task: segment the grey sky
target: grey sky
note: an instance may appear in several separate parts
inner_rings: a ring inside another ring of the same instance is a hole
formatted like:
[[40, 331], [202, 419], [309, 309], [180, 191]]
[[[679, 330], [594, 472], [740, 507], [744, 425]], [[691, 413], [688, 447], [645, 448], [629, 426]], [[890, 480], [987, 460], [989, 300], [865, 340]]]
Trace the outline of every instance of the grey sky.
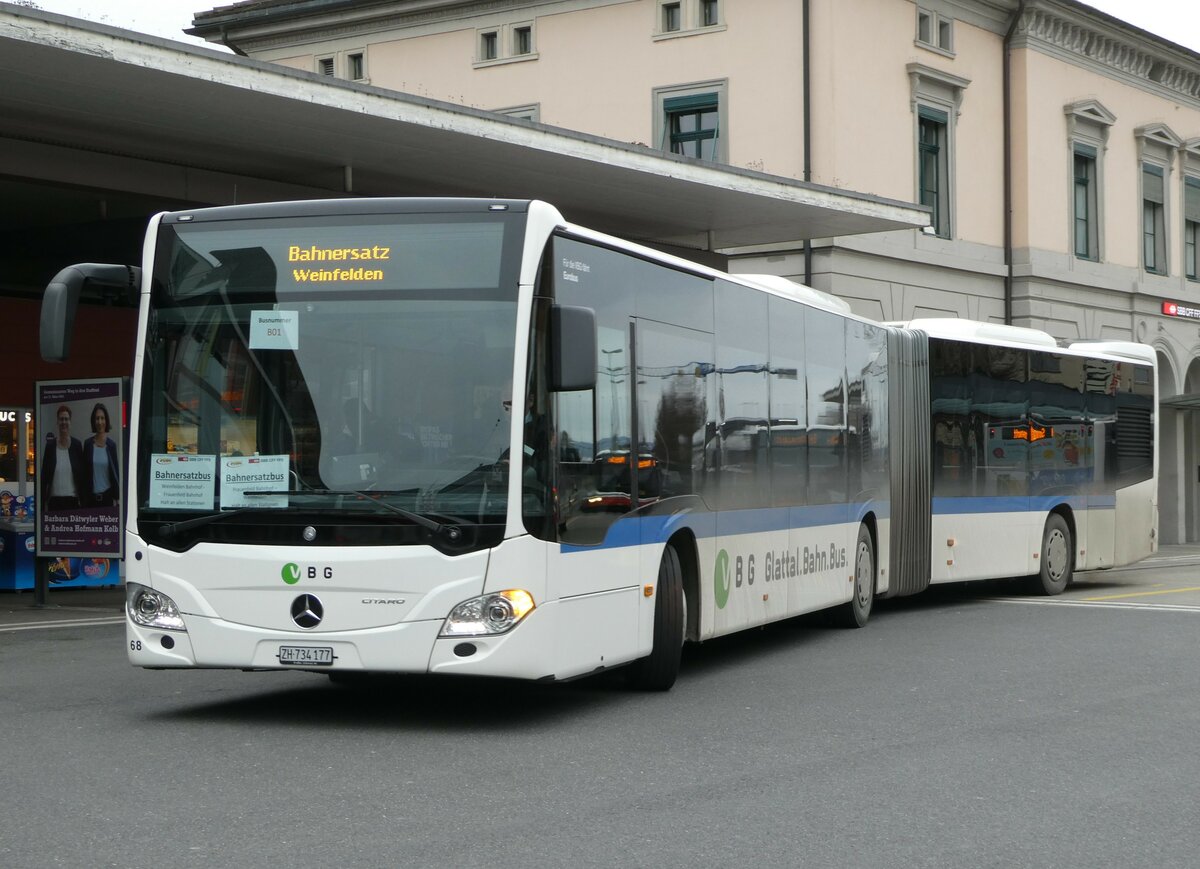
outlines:
[[[229, 4], [233, 0], [222, 0], [208, 4], [194, 0], [110, 0], [87, 2], [80, 0], [34, 0], [35, 4], [44, 9], [174, 39], [207, 44], [183, 35], [182, 30], [190, 26], [193, 13]], [[1195, 0], [1089, 0], [1089, 5], [1200, 53], [1200, 3]]]

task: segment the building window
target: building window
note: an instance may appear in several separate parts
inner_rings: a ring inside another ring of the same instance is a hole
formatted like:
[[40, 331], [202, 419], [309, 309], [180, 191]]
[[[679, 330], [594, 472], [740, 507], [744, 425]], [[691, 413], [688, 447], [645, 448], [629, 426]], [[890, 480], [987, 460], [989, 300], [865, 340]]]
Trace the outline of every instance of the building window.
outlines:
[[671, 3], [663, 3], [661, 9], [661, 30], [665, 33], [676, 32], [680, 31], [682, 26], [681, 13], [681, 3], [677, 2]]
[[335, 62], [333, 57], [317, 58], [317, 70], [319, 74], [331, 77], [335, 75]]
[[513, 33], [513, 55], [524, 55], [532, 53], [532, 27], [527, 25], [514, 28]]
[[1077, 143], [1074, 148], [1074, 248], [1075, 256], [1082, 259], [1098, 260], [1097, 192], [1097, 175], [1096, 148]]
[[540, 122], [540, 103], [534, 103], [517, 106], [512, 106], [493, 110], [498, 114], [512, 118], [516, 118], [536, 122]]
[[664, 103], [668, 140], [666, 149], [673, 153], [709, 160], [716, 160], [719, 135], [719, 98], [715, 92], [667, 99]]
[[348, 66], [348, 74], [350, 79], [356, 81], [362, 81], [365, 77], [365, 72], [364, 55], [361, 53], [352, 53], [347, 56]]
[[1200, 261], [1198, 251], [1198, 244], [1200, 233], [1200, 177], [1186, 176], [1184, 188], [1184, 210], [1185, 214], [1184, 233], [1185, 273], [1189, 280], [1200, 280]]
[[932, 208], [932, 227], [936, 235], [946, 238], [950, 237], [949, 220], [949, 175], [947, 137], [948, 117], [946, 113], [923, 106], [919, 108], [918, 129], [918, 176], [919, 202]]
[[927, 231], [945, 238], [954, 237], [955, 129], [970, 80], [915, 62], [906, 66], [910, 81], [910, 104], [914, 119], [914, 175], [917, 200], [931, 207], [932, 223]]
[[1149, 274], [1167, 275], [1170, 270], [1169, 245], [1166, 228], [1169, 224], [1170, 202], [1166, 194], [1171, 188], [1169, 181], [1180, 148], [1186, 143], [1164, 123], [1156, 122], [1133, 129], [1141, 172], [1141, 225], [1143, 270]]
[[1096, 262], [1103, 260], [1104, 240], [1104, 156], [1110, 129], [1117, 118], [1103, 106], [1092, 99], [1064, 105], [1070, 163], [1066, 168], [1072, 175], [1071, 201], [1067, 205], [1075, 257]]
[[1143, 265], [1146, 272], [1156, 274], [1166, 274], [1165, 222], [1163, 168], [1152, 164], [1142, 163], [1142, 217]]
[[498, 54], [498, 35], [496, 31], [487, 31], [480, 34], [479, 51], [479, 60], [484, 61], [493, 60], [497, 58]]
[[653, 92], [654, 116], [652, 122], [654, 140], [663, 151], [718, 162], [728, 162], [728, 142], [727, 125], [728, 115], [727, 94], [728, 80], [711, 81], [657, 88]]
[[474, 62], [475, 67], [489, 66], [537, 60], [536, 47], [535, 21], [524, 20], [500, 25], [477, 31], [477, 56]]
[[917, 25], [916, 42], [923, 47], [937, 49], [942, 52], [953, 53], [953, 19], [929, 10], [917, 8]]
[[721, 22], [721, 8], [719, 0], [657, 0], [655, 30], [655, 38], [669, 38], [694, 35], [704, 32], [725, 29]]

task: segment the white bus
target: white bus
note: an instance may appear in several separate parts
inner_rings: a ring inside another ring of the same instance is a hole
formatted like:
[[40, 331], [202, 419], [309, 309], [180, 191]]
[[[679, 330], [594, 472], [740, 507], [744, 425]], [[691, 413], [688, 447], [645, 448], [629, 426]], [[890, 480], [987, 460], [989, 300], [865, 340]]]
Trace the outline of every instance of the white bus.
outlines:
[[367, 199], [235, 206], [162, 214], [150, 221], [141, 270], [83, 264], [66, 269], [48, 286], [43, 312], [43, 356], [63, 359], [82, 286], [127, 281], [140, 308], [127, 503], [127, 639], [131, 663], [150, 668], [306, 669], [339, 677], [368, 670], [563, 680], [625, 665], [635, 686], [666, 690], [677, 677], [681, 645], [830, 607], [850, 626], [865, 625], [875, 597], [915, 593], [933, 582], [1028, 574], [1045, 594], [1063, 590], [1075, 568], [1107, 567], [1154, 551], [1154, 355], [1133, 343], [1061, 348], [1041, 333], [948, 320], [888, 327], [851, 314], [844, 302], [781, 279], [731, 276], [569, 224], [553, 207], [537, 201]]

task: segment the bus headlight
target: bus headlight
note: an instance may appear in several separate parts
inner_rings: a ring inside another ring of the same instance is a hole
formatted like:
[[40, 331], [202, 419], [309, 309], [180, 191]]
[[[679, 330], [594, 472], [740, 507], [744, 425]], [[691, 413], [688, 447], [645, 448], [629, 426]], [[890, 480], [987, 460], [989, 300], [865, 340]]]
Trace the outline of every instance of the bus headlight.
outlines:
[[146, 586], [130, 582], [127, 586], [127, 611], [133, 622], [144, 627], [176, 631], [187, 631], [175, 602], [169, 597]]
[[530, 612], [535, 608], [533, 597], [525, 590], [516, 589], [493, 593], [470, 599], [455, 606], [447, 618], [440, 632], [441, 637], [479, 636], [505, 633], [514, 627]]

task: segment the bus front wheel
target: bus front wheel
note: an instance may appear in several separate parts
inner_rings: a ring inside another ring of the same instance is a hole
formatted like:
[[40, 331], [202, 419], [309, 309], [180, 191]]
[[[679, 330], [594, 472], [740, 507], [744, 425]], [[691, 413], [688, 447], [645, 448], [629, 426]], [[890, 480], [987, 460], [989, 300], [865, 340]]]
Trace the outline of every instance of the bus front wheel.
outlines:
[[667, 545], [660, 564], [654, 612], [653, 647], [650, 655], [633, 663], [627, 670], [629, 684], [636, 689], [651, 691], [667, 691], [673, 686], [679, 671], [684, 633], [685, 609], [682, 569], [677, 550]]
[[1060, 514], [1054, 513], [1048, 517], [1044, 530], [1040, 553], [1040, 571], [1029, 578], [1030, 590], [1035, 593], [1051, 596], [1061, 594], [1071, 581], [1073, 573], [1073, 542], [1070, 528], [1066, 521]]

